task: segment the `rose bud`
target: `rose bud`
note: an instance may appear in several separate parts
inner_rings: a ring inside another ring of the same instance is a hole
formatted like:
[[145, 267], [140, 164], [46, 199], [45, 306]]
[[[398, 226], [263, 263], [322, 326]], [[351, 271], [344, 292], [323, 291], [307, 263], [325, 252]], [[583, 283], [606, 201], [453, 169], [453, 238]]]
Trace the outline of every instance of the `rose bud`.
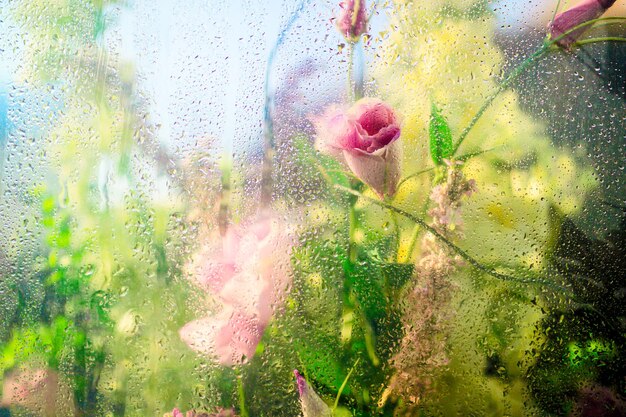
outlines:
[[549, 26], [551, 40], [562, 37], [555, 43], [564, 48], [569, 48], [590, 26], [590, 25], [571, 31], [574, 28], [584, 23], [598, 18], [610, 7], [614, 4], [616, 0], [584, 0], [571, 8], [563, 12], [556, 15], [553, 22]]
[[367, 15], [365, 3], [365, 0], [348, 0], [340, 3], [340, 12], [336, 19], [336, 26], [343, 36], [350, 42], [356, 42], [362, 34], [367, 31]]
[[372, 98], [363, 98], [355, 103], [349, 110], [345, 111], [336, 107], [331, 107], [320, 117], [315, 120], [317, 134], [316, 145], [321, 152], [331, 155], [346, 162], [349, 167], [356, 176], [369, 186], [382, 198], [386, 195], [391, 197], [395, 194], [397, 185], [400, 178], [400, 166], [402, 149], [400, 144], [397, 140], [400, 136], [401, 130], [397, 116], [389, 105], [380, 100]]
[[332, 417], [332, 411], [328, 406], [316, 393], [311, 386], [299, 372], [298, 370], [294, 370], [294, 374], [296, 378], [296, 382], [300, 399], [303, 417]]

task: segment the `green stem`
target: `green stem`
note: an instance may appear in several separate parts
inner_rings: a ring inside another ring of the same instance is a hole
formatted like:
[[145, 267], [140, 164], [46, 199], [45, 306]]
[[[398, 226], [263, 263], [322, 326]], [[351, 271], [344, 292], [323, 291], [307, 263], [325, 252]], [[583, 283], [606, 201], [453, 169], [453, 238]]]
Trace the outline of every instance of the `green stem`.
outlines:
[[400, 263], [406, 263], [410, 261], [411, 257], [411, 255], [416, 245], [417, 241], [417, 239], [421, 230], [421, 226], [420, 225], [416, 223], [412, 232], [405, 259], [398, 259], [399, 264]]
[[354, 70], [354, 58], [355, 42], [348, 42], [348, 61], [347, 84], [347, 98], [349, 103], [354, 103], [356, 95], [355, 88], [356, 88], [353, 74]]
[[98, 391], [98, 387], [100, 380], [106, 357], [104, 350], [100, 349], [95, 354], [95, 359], [91, 371], [89, 375], [87, 391], [86, 395], [88, 415], [94, 415], [97, 403]]
[[520, 278], [500, 273], [476, 260], [467, 253], [444, 236], [422, 219], [397, 207], [391, 205], [382, 201], [366, 196], [356, 191], [336, 184], [335, 188], [342, 191], [367, 200], [372, 203], [391, 210], [403, 216], [417, 224], [435, 236], [438, 240], [444, 244], [463, 259], [475, 268], [500, 280], [521, 283], [527, 283], [544, 285], [551, 288], [565, 292], [570, 292], [568, 289], [548, 280], [542, 279]]
[[465, 162], [474, 157], [477, 156], [490, 152], [500, 147], [495, 147], [493, 148], [489, 148], [489, 149], [472, 152], [462, 155], [456, 158], [457, 161]]
[[396, 248], [395, 253], [397, 254], [399, 250], [400, 246], [401, 235], [400, 226], [397, 218], [396, 213], [390, 211], [392, 221], [394, 229], [395, 244]]
[[550, 26], [553, 24], [559, 9], [560, 8], [561, 0], [558, 0], [557, 3], [557, 4], [553, 12], [553, 14], [550, 22]]
[[398, 183], [397, 189], [399, 190], [402, 185], [407, 181], [422, 174], [426, 173], [430, 171], [434, 170], [434, 167], [430, 167], [432, 168], [429, 168], [416, 172], [405, 177]]
[[351, 339], [352, 329], [354, 321], [354, 307], [355, 301], [352, 292], [352, 280], [351, 276], [357, 259], [357, 246], [355, 237], [357, 228], [357, 214], [355, 208], [356, 198], [351, 198], [349, 203], [348, 222], [349, 222], [348, 239], [347, 258], [344, 262], [343, 267], [344, 272], [343, 293], [342, 326], [341, 332], [343, 342], [348, 344]]
[[126, 372], [126, 367], [117, 365], [119, 366], [115, 373], [119, 373], [117, 376], [117, 383], [112, 395], [113, 398], [112, 411], [114, 417], [125, 417], [127, 394], [127, 386], [128, 378]]
[[[354, 199], [350, 202], [349, 215], [349, 237], [348, 255], [349, 261], [352, 265], [356, 260], [356, 251], [355, 236], [357, 225], [357, 217], [355, 207], [356, 200]], [[355, 42], [349, 42], [348, 51], [347, 85], [348, 100], [351, 104], [355, 99], [354, 82], [353, 78], [354, 56]]]
[[[397, 189], [399, 190], [402, 185], [409, 180], [416, 177], [428, 172], [433, 171], [436, 167], [431, 167], [416, 172], [409, 175], [403, 178], [398, 184]], [[473, 152], [468, 153], [455, 158], [456, 160], [465, 162], [471, 158], [491, 151], [497, 148], [490, 148], [490, 149]], [[349, 175], [353, 175], [343, 172], [345, 171], [340, 171]], [[332, 172], [331, 170], [326, 172]]]
[[357, 259], [357, 247], [356, 239], [357, 223], [358, 223], [356, 210], [355, 207], [356, 200], [350, 202], [349, 213], [349, 224], [348, 247], [348, 259], [351, 264], [355, 263]]
[[[342, 326], [341, 331], [343, 343], [348, 343], [351, 339], [352, 330], [354, 319], [354, 306], [352, 290], [351, 275], [357, 259], [357, 250], [355, 237], [357, 228], [357, 214], [355, 208], [356, 199], [352, 198], [349, 204], [348, 221], [349, 222], [347, 259], [344, 265], [343, 307], [342, 312]], [[354, 102], [355, 96], [353, 74], [354, 62], [354, 52], [355, 44], [349, 41], [348, 46], [347, 88], [347, 98], [350, 103]]]
[[[419, 236], [421, 231], [421, 225], [416, 223], [410, 238], [409, 245], [407, 249], [406, 258], [402, 260], [398, 259], [398, 263], [406, 263], [410, 262], [412, 253], [415, 247]], [[431, 199], [426, 199], [423, 205], [421, 212], [423, 215], [427, 210]]]
[[595, 43], [600, 42], [626, 42], [626, 38], [616, 37], [601, 37], [599, 38], [592, 38], [579, 41], [576, 42], [576, 45], [582, 45]]
[[240, 410], [239, 410], [241, 417], [249, 417], [245, 402], [245, 394], [242, 377], [239, 375], [237, 375], [237, 386], [239, 406]]
[[339, 403], [340, 397], [350, 377], [356, 368], [356, 367], [360, 361], [360, 358], [358, 358], [350, 370], [339, 389], [333, 406], [334, 411], [337, 407]]
[[[221, 187], [219, 199], [218, 225], [221, 236], [225, 235], [228, 225], [230, 200], [231, 196], [231, 178], [232, 164], [229, 156], [225, 155], [222, 156], [220, 164], [221, 176]], [[264, 171], [267, 166], [266, 162], [264, 159], [263, 167]], [[269, 151], [265, 148], [265, 156]]]
[[86, 402], [87, 380], [86, 339], [86, 335], [81, 325], [78, 327], [81, 331], [74, 336], [74, 348], [73, 379], [74, 385], [73, 389], [74, 393], [74, 402], [77, 417], [87, 417], [87, 411]]
[[[352, 173], [344, 170], [332, 169], [327, 169], [329, 170], [323, 169], [327, 173], [338, 173], [346, 176], [353, 180], [355, 180], [359, 182], [363, 181], [358, 177]], [[312, 158], [309, 158], [309, 161], [312, 161], [320, 165], [317, 161]]]
[[376, 351], [376, 338], [374, 330], [371, 325], [363, 310], [364, 309], [360, 309], [362, 313], [362, 317], [364, 329], [364, 335], [366, 351], [371, 362], [374, 367], [378, 367], [380, 364], [380, 360], [377, 356]]
[[516, 79], [530, 66], [544, 54], [548, 50], [548, 46], [544, 44], [536, 51], [513, 70], [498, 86], [495, 92], [490, 96], [486, 100], [481, 107], [470, 121], [467, 127], [463, 130], [454, 146], [452, 153], [454, 155], [457, 151], [472, 129], [484, 113], [498, 96], [502, 92], [507, 89], [510, 84]]

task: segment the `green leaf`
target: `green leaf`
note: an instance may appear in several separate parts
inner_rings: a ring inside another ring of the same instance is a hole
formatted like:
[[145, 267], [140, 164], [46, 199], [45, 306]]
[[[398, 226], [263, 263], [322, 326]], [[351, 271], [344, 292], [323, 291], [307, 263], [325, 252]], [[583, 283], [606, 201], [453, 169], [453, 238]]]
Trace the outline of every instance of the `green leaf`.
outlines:
[[333, 412], [333, 417], [352, 417], [353, 415], [351, 411], [348, 408], [339, 406], [341, 407], [337, 407]]
[[[302, 335], [307, 338], [304, 342], [295, 344], [294, 345], [300, 359], [305, 367], [310, 378], [323, 386], [331, 392], [335, 392], [340, 386], [346, 375], [345, 370], [341, 363], [340, 356], [342, 352], [338, 342], [317, 329], [311, 329], [308, 334]], [[344, 391], [345, 394], [350, 394], [350, 390], [348, 386]]]
[[445, 118], [435, 104], [432, 104], [431, 115], [429, 125], [430, 150], [432, 159], [436, 165], [441, 165], [444, 159], [451, 157], [453, 152], [453, 140], [450, 128]]
[[361, 265], [355, 265], [354, 269], [351, 273], [352, 287], [354, 294], [359, 305], [363, 310], [368, 320], [378, 320], [386, 317], [388, 301], [383, 291], [380, 266], [363, 260]]

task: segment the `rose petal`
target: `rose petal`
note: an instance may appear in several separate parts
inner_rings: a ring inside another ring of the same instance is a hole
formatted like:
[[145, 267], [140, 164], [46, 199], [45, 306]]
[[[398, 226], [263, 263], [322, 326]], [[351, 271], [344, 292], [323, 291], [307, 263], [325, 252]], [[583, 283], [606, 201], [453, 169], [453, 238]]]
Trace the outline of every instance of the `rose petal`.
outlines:
[[219, 363], [228, 366], [244, 362], [251, 358], [254, 354], [256, 347], [262, 336], [262, 330], [256, 318], [248, 316], [244, 313], [226, 306], [218, 315], [197, 320], [187, 323], [179, 332], [180, 337], [190, 348], [204, 355], [216, 357]]
[[399, 138], [401, 131], [399, 125], [394, 124], [384, 127], [379, 130], [377, 134], [371, 137], [372, 143], [367, 150], [369, 152], [373, 152], [388, 145]]
[[314, 122], [317, 133], [316, 140], [316, 148], [321, 152], [336, 157], [340, 150], [356, 149], [354, 148], [366, 150], [370, 145], [371, 141], [367, 139], [367, 134], [358, 124], [355, 119], [339, 107], [331, 107], [326, 110], [322, 116], [315, 119]]
[[395, 193], [400, 176], [402, 149], [401, 145], [399, 141], [393, 141], [392, 143], [372, 153], [368, 153], [360, 150], [350, 151], [344, 151], [344, 157], [348, 165], [355, 175], [368, 185], [382, 198], [386, 195], [392, 197]]
[[393, 124], [397, 124], [396, 116], [392, 109], [385, 103], [379, 99], [371, 98], [363, 98], [355, 103], [349, 112], [370, 136], [376, 135], [381, 129]]

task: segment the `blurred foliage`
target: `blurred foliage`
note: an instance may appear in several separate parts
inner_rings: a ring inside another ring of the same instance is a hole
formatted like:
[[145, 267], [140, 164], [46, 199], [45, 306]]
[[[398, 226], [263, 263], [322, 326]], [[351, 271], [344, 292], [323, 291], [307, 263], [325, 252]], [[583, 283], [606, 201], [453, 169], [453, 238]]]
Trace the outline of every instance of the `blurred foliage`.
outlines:
[[626, 306], [623, 300], [626, 288], [622, 278], [626, 259], [626, 212], [622, 209], [622, 223], [601, 239], [591, 239], [569, 219], [557, 211], [553, 212], [552, 226], [557, 236], [551, 260], [557, 270], [566, 277], [576, 295], [577, 303], [559, 306], [551, 310], [540, 323], [536, 331], [538, 345], [535, 354], [535, 361], [529, 372], [529, 382], [531, 390], [544, 411], [556, 415], [568, 415], [584, 388], [596, 385], [604, 387], [616, 398], [626, 390], [625, 382], [623, 377], [626, 372]]
[[[481, 118], [460, 148], [460, 154], [487, 151], [467, 161], [463, 169], [466, 176], [475, 180], [479, 191], [464, 206], [464, 239], [458, 243], [479, 260], [523, 274], [526, 269], [557, 279], [546, 257], [552, 244], [549, 221], [551, 205], [572, 217], [581, 212], [586, 193], [594, 189], [596, 181], [582, 149], [553, 146], [542, 125], [534, 121], [520, 109], [517, 94], [522, 92], [504, 91]], [[383, 98], [393, 104], [404, 117], [403, 136], [405, 143], [405, 173], [417, 172], [428, 168], [433, 141], [432, 102], [437, 103], [437, 114], [444, 113], [453, 137], [458, 137], [485, 100], [496, 90], [498, 80], [505, 75], [503, 55], [493, 42], [495, 19], [487, 2], [480, 0], [442, 0], [426, 2], [395, 1], [390, 27], [395, 29], [385, 34], [376, 73], [377, 85]], [[533, 329], [548, 304], [542, 294], [551, 295], [540, 288], [521, 287], [498, 282], [465, 269], [453, 278], [459, 287], [453, 305], [457, 311], [449, 341], [450, 362], [445, 373], [436, 382], [435, 395], [425, 399], [420, 409], [427, 415], [531, 415], [538, 412], [526, 388], [527, 352], [533, 351]], [[419, 213], [429, 189], [429, 175], [423, 175], [404, 183], [395, 201], [411, 211]], [[528, 77], [542, 77], [531, 68]]]
[[41, 213], [35, 216], [37, 224], [23, 224], [42, 239], [35, 254], [36, 262], [25, 260], [17, 275], [6, 276], [18, 301], [8, 296], [3, 299], [3, 309], [15, 307], [10, 320], [2, 323], [2, 370], [33, 365], [36, 358], [41, 356], [50, 368], [61, 370], [71, 387], [77, 415], [159, 415], [181, 403], [191, 404], [205, 397], [196, 395], [206, 386], [196, 369], [200, 362], [178, 338], [177, 331], [192, 315], [185, 307], [190, 297], [189, 287], [181, 271], [184, 260], [183, 239], [187, 234], [184, 207], [180, 200], [157, 193], [168, 176], [164, 171], [154, 172], [158, 156], [150, 129], [141, 118], [142, 107], [133, 92], [134, 74], [128, 64], [111, 58], [102, 40], [106, 29], [115, 19], [115, 2], [92, 1], [20, 2], [10, 5], [13, 17], [20, 24], [26, 40], [27, 62], [22, 65], [23, 77], [55, 92], [55, 98], [61, 108], [44, 144], [50, 165], [48, 179], [26, 200], [31, 204], [40, 200]]

